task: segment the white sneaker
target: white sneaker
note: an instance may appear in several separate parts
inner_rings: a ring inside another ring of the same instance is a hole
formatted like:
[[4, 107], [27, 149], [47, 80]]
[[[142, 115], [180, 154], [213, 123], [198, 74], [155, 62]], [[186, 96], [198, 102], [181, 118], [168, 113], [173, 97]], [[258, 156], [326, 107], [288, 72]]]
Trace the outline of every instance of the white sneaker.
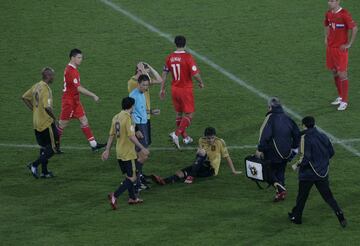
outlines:
[[171, 140], [174, 144], [177, 149], [180, 149], [179, 140], [178, 136], [176, 136], [175, 132], [173, 132], [169, 134], [169, 136], [171, 139]]
[[341, 97], [337, 97], [332, 103], [331, 101], [331, 105], [338, 105], [342, 102], [342, 98]]
[[342, 111], [346, 110], [346, 109], [348, 105], [346, 102], [341, 102], [338, 108], [337, 109], [338, 111]]
[[193, 139], [189, 136], [187, 136], [187, 137], [183, 139], [183, 143], [187, 145], [187, 144], [191, 144], [193, 141]]

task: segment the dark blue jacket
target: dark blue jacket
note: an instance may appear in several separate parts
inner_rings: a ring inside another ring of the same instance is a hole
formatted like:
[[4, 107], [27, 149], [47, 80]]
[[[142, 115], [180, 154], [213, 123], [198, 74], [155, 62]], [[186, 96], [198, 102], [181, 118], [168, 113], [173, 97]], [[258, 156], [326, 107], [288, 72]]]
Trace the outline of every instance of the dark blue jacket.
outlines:
[[332, 145], [329, 139], [325, 134], [320, 132], [315, 128], [310, 128], [302, 132], [300, 151], [301, 155], [299, 163], [300, 167], [299, 172], [299, 180], [319, 180], [328, 177], [329, 163], [330, 158], [334, 155], [334, 150]]
[[298, 127], [292, 119], [284, 113], [283, 108], [280, 106], [276, 107], [272, 107], [272, 110], [267, 113], [266, 117], [262, 126], [260, 130], [260, 137], [258, 146], [258, 150], [264, 153], [264, 158], [271, 161], [273, 163], [280, 163], [286, 161], [290, 157], [292, 148], [298, 148], [300, 140], [300, 132]]

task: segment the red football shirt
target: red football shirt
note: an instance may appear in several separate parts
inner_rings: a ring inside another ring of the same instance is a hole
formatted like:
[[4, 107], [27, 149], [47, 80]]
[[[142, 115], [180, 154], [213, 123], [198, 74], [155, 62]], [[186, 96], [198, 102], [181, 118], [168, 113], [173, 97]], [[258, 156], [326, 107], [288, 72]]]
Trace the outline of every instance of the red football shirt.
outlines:
[[185, 88], [193, 88], [192, 76], [196, 75], [199, 71], [196, 64], [194, 59], [193, 59], [192, 55], [184, 51], [176, 51], [167, 57], [165, 62], [164, 71], [171, 72], [173, 80], [172, 81], [172, 86], [176, 87]]
[[65, 69], [64, 74], [64, 85], [63, 94], [62, 98], [67, 100], [72, 99], [79, 99], [79, 93], [77, 89], [78, 86], [80, 86], [80, 75], [77, 69], [74, 65], [70, 64], [68, 64]]
[[326, 12], [325, 16], [324, 25], [329, 27], [329, 31], [327, 39], [328, 43], [328, 47], [335, 48], [347, 43], [348, 41], [348, 30], [354, 28], [356, 25], [355, 21], [352, 18], [350, 14], [347, 10], [341, 8], [335, 13], [334, 13], [330, 10]]

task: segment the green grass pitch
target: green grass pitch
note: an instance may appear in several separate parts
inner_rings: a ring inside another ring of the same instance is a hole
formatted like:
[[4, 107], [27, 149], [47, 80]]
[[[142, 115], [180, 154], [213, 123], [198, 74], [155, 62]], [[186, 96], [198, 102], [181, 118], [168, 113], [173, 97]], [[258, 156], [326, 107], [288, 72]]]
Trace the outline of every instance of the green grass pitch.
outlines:
[[[95, 0], [59, 1], [2, 0], [0, 10], [0, 76], [1, 80], [0, 99], [0, 150], [1, 156], [0, 175], [0, 245], [357, 245], [360, 239], [359, 158], [338, 144], [334, 144], [336, 153], [331, 163], [330, 180], [335, 197], [344, 211], [349, 223], [346, 229], [340, 228], [336, 217], [314, 188], [307, 203], [301, 227], [287, 221], [287, 212], [294, 206], [297, 189], [297, 178], [289, 166], [286, 173], [289, 196], [283, 203], [272, 204], [273, 189], [261, 190], [243, 175], [233, 176], [224, 161], [218, 177], [195, 181], [193, 185], [177, 184], [161, 187], [153, 185], [152, 189], [142, 193], [145, 203], [140, 206], [127, 206], [126, 196], [119, 197], [119, 209], [112, 212], [106, 198], [108, 192], [114, 191], [122, 179], [115, 157], [114, 148], [110, 160], [104, 163], [100, 159], [100, 153], [69, 148], [65, 146], [88, 146], [76, 120], [65, 129], [62, 141], [66, 154], [52, 157], [49, 167], [57, 177], [51, 180], [34, 180], [24, 165], [37, 157], [38, 149], [18, 146], [36, 144], [32, 128], [32, 116], [19, 98], [31, 85], [40, 80], [39, 72], [43, 66], [51, 66], [57, 71], [53, 86], [54, 108], [57, 116], [60, 112], [63, 71], [68, 61], [68, 51], [76, 46], [84, 52], [85, 58], [80, 68], [82, 84], [101, 97], [98, 105], [88, 98], [81, 97], [97, 141], [106, 141], [112, 117], [119, 112], [121, 98], [127, 95], [127, 81], [133, 73], [135, 64], [141, 60], [148, 62], [161, 72], [165, 57], [173, 50], [173, 44], [100, 1]], [[318, 125], [341, 140], [355, 139], [349, 145], [359, 152], [360, 78], [360, 40], [356, 41], [350, 52], [350, 107], [344, 112], [339, 112], [329, 103], [337, 96], [331, 75], [325, 68], [325, 48], [323, 42], [323, 18], [328, 1], [246, 0], [212, 1], [200, 0], [179, 2], [160, 0], [112, 0], [112, 3], [133, 14], [162, 31], [171, 35], [182, 34], [187, 37], [189, 47], [267, 95], [278, 95], [285, 105], [302, 116], [311, 115], [316, 117]], [[204, 62], [197, 59], [206, 86], [204, 90], [195, 89], [197, 111], [188, 133], [196, 139], [201, 136], [205, 126], [213, 126], [229, 146], [256, 145], [260, 126], [266, 112], [265, 100], [236, 83]], [[152, 105], [161, 109], [161, 115], [152, 118], [153, 132], [153, 147], [169, 147], [167, 136], [174, 126], [174, 115], [169, 94], [170, 81], [167, 82], [168, 94], [164, 103], [158, 99], [159, 87], [151, 87]], [[193, 161], [194, 151], [154, 150], [143, 171], [166, 176]], [[243, 170], [243, 158], [256, 149], [229, 149], [237, 169]], [[343, 6], [351, 12], [355, 21], [360, 22], [360, 3], [356, 1], [342, 1]]]

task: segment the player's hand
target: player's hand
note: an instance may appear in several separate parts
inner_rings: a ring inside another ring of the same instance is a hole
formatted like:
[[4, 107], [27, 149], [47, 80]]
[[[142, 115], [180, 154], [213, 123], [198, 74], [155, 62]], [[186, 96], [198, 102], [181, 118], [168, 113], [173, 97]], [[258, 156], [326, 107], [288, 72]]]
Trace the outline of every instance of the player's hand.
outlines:
[[160, 90], [159, 96], [161, 100], [164, 100], [165, 98], [166, 93], [165, 90]]
[[160, 115], [160, 109], [153, 109], [149, 112], [151, 112], [151, 115]]
[[200, 89], [204, 88], [204, 83], [199, 82], [198, 85]]
[[297, 163], [296, 163], [292, 165], [292, 169], [296, 172], [300, 171], [299, 170], [299, 167]]
[[105, 161], [109, 158], [109, 150], [105, 150], [102, 154], [101, 158], [104, 162]]
[[264, 159], [264, 153], [257, 150], [256, 149], [255, 156], [260, 159]]
[[135, 134], [138, 139], [140, 139], [144, 138], [144, 137], [141, 131], [136, 131], [136, 133]]
[[150, 151], [148, 149], [144, 148], [143, 149], [142, 148], [140, 152], [144, 155], [148, 156], [150, 153]]
[[201, 148], [198, 148], [197, 150], [197, 154], [201, 156], [205, 156], [206, 154], [206, 150]]
[[348, 50], [351, 46], [351, 44], [344, 44], [340, 46], [340, 50], [344, 51]]
[[231, 172], [235, 175], [243, 174], [242, 173], [242, 171], [237, 171], [235, 170]]
[[93, 99], [96, 103], [97, 102], [99, 101], [99, 97], [95, 95], [94, 94]]

